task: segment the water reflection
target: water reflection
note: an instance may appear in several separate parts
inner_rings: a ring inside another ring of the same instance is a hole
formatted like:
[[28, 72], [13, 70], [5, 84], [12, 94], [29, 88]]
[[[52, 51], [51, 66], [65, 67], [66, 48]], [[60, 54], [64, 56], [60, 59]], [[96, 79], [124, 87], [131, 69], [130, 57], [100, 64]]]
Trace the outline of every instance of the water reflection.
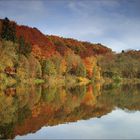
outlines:
[[139, 127], [140, 121], [140, 112], [138, 112], [138, 111], [132, 114], [125, 112], [122, 110], [118, 109], [113, 111], [107, 115], [103, 116], [100, 118], [92, 118], [88, 120], [82, 120], [77, 122], [66, 124], [59, 125], [52, 127], [42, 127], [40, 130], [33, 134], [33, 133], [28, 134], [21, 137], [22, 136], [18, 136], [15, 138], [20, 139], [38, 139], [36, 138], [45, 139], [45, 138], [52, 139], [68, 139], [66, 138], [73, 139], [112, 139], [116, 138], [121, 139], [139, 139], [140, 137], [140, 132], [139, 134], [140, 125]]
[[[24, 136], [20, 138], [81, 138], [99, 138], [103, 138], [102, 135], [106, 138], [113, 138], [117, 133], [122, 136], [119, 128], [129, 130], [129, 122], [125, 121], [134, 118], [139, 122], [140, 98], [140, 85], [125, 85], [121, 86], [111, 85], [106, 85], [102, 86], [98, 83], [94, 83], [96, 84], [86, 86], [64, 87], [49, 87], [46, 85], [36, 86], [22, 85], [18, 85], [18, 86], [0, 90], [0, 138], [19, 138], [19, 135]], [[115, 130], [115, 134], [109, 132], [114, 122], [115, 124], [115, 119], [118, 126]], [[120, 115], [120, 116], [125, 116], [121, 118], [120, 122], [115, 118]], [[133, 116], [130, 116], [128, 112], [134, 112], [135, 111], [139, 111], [132, 114]], [[78, 121], [78, 123], [73, 123], [67, 124], [65, 123], [71, 122], [75, 122]], [[115, 110], [117, 106], [119, 108], [123, 110]], [[99, 130], [101, 135], [96, 134]], [[56, 126], [54, 127], [43, 127], [45, 126]], [[126, 135], [129, 135], [128, 131], [126, 131]], [[85, 121], [79, 121], [77, 120], [87, 120]], [[106, 118], [109, 121], [105, 122]], [[90, 134], [91, 131], [94, 135]], [[127, 122], [125, 124], [121, 122]], [[60, 132], [65, 132], [65, 134]], [[84, 132], [81, 134], [82, 130]], [[135, 125], [135, 122], [132, 123]], [[137, 116], [133, 115], [137, 114]], [[137, 134], [133, 136], [137, 136]], [[33, 133], [35, 134], [28, 134]], [[72, 128], [72, 130], [69, 129]]]

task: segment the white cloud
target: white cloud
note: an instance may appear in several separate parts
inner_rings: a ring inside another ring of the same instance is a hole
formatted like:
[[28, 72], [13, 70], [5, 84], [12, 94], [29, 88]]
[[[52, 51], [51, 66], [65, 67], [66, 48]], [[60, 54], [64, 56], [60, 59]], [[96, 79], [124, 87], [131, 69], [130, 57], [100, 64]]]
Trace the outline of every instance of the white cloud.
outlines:
[[[140, 19], [138, 18], [133, 17], [129, 17], [129, 15], [123, 14], [119, 11], [120, 5], [120, 1], [117, 1], [108, 0], [104, 1], [75, 1], [69, 1], [68, 6], [73, 14], [74, 12], [75, 18], [70, 20], [74, 21], [72, 22], [67, 22], [65, 27], [63, 24], [58, 28], [56, 27], [53, 31], [49, 30], [46, 30], [50, 33], [52, 32], [58, 35], [64, 36], [67, 37], [71, 37], [76, 38], [81, 40], [85, 40], [93, 42], [99, 42], [109, 46], [110, 47], [115, 51], [120, 51], [124, 49], [128, 49], [131, 48], [136, 49], [140, 49], [140, 38], [139, 40], [140, 34]], [[118, 10], [113, 10], [116, 9]]]
[[20, 24], [27, 24], [31, 25], [32, 24], [40, 21], [44, 19], [47, 14], [46, 10], [44, 6], [44, 4], [42, 0], [31, 0], [29, 1], [25, 0], [21, 1], [17, 0], [9, 0], [5, 1], [0, 1], [0, 16], [3, 18], [9, 16], [7, 17], [13, 20], [15, 20]]

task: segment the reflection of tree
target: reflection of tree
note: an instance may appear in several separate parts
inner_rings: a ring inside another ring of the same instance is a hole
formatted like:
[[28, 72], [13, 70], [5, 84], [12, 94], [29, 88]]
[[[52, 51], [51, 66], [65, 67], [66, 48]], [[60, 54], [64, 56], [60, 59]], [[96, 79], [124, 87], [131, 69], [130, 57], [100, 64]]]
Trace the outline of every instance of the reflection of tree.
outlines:
[[18, 85], [16, 88], [16, 93], [17, 97], [18, 107], [22, 109], [22, 107], [23, 109], [25, 105], [26, 106], [28, 104], [29, 100], [29, 95], [30, 97], [29, 90], [29, 86], [23, 85]]
[[9, 139], [13, 138], [14, 124], [13, 123], [9, 123], [9, 124], [0, 125], [0, 139], [8, 139], [11, 138]]
[[42, 90], [40, 86], [32, 86], [34, 85], [30, 86], [29, 95], [29, 102], [28, 100], [29, 108], [35, 107], [33, 106], [38, 103], [40, 101], [41, 95]]
[[42, 92], [43, 100], [47, 102], [50, 102], [54, 100], [56, 91], [57, 91], [56, 87], [46, 87], [48, 88], [43, 88]]
[[14, 125], [12, 125], [16, 122], [16, 118], [15, 116], [17, 109], [17, 104], [18, 103], [14, 102], [14, 98], [11, 96], [6, 96], [4, 92], [0, 91], [0, 139], [3, 138], [1, 139], [6, 138], [4, 139], [9, 138], [13, 137], [12, 136]]
[[[33, 132], [34, 132], [41, 128], [42, 126], [47, 125], [54, 125], [61, 124], [63, 123], [76, 121], [82, 119], [87, 119], [91, 117], [98, 117], [101, 112], [104, 110], [99, 108], [99, 113], [93, 113], [95, 109], [95, 103], [96, 105], [95, 99], [99, 94], [100, 96], [100, 91], [97, 90], [101, 88], [99, 88], [89, 85], [88, 87], [84, 86], [78, 86], [70, 88], [66, 88], [66, 90], [62, 87], [57, 88], [55, 87], [47, 87], [43, 86], [42, 93], [42, 100], [32, 108], [32, 116], [28, 117], [24, 123], [23, 127], [18, 125], [15, 129], [15, 134], [19, 134], [22, 135], [32, 131]], [[84, 99], [86, 95], [87, 95], [90, 94], [92, 98], [90, 101], [90, 104], [88, 104], [89, 100], [83, 102]], [[94, 88], [94, 92], [93, 94], [93, 90]], [[103, 114], [105, 114], [105, 110]]]
[[[3, 138], [11, 138], [17, 135], [21, 135], [26, 134], [30, 132], [35, 132], [43, 126], [51, 126], [68, 122], [71, 122], [83, 119], [88, 119], [92, 117], [100, 117], [112, 111], [115, 106], [119, 107], [123, 109], [126, 108], [130, 110], [140, 110], [140, 93], [139, 95], [140, 88], [138, 85], [134, 86], [126, 85], [118, 87], [112, 86], [112, 85], [100, 87], [100, 83], [94, 83], [93, 85], [83, 86], [77, 86], [69, 88], [63, 87], [49, 87], [41, 86], [37, 87], [33, 86], [19, 85], [16, 88], [16, 96], [6, 95], [1, 90], [0, 97], [0, 134], [3, 135]], [[102, 89], [102, 95], [100, 92]]]
[[[17, 85], [16, 90], [14, 90], [14, 97], [12, 93], [11, 95], [11, 90], [8, 90], [0, 91], [0, 134], [2, 138], [11, 138], [11, 136], [13, 132], [13, 128], [18, 124], [22, 124], [25, 119], [31, 115], [31, 110], [33, 105], [34, 106], [40, 99], [41, 93], [41, 89], [40, 87], [36, 87], [30, 86], [30, 87], [26, 85]], [[7, 92], [9, 91], [10, 93]], [[3, 132], [6, 131], [8, 132]]]
[[90, 105], [93, 106], [91, 105], [96, 104], [96, 97], [93, 93], [93, 89], [92, 85], [89, 85], [87, 91], [84, 96], [82, 102], [83, 103], [87, 105]]
[[8, 124], [12, 122], [15, 122], [15, 118], [16, 119], [14, 114], [15, 114], [17, 110], [16, 105], [15, 101], [14, 103], [14, 98], [12, 96], [8, 96], [8, 97], [3, 94], [5, 93], [0, 93], [0, 123], [1, 125], [6, 124]]
[[18, 120], [17, 121], [19, 125], [22, 125], [24, 121], [27, 117], [31, 115], [31, 111], [29, 109], [28, 105], [24, 106], [21, 110], [20, 108], [17, 113], [18, 117]]
[[115, 107], [116, 106], [122, 109], [136, 110], [140, 110], [140, 88], [139, 84], [135, 85], [129, 85], [125, 84], [127, 85], [120, 86], [116, 88], [115, 87], [111, 85], [107, 86], [105, 86], [103, 92], [101, 97], [100, 95], [100, 100], [107, 100], [110, 105]]

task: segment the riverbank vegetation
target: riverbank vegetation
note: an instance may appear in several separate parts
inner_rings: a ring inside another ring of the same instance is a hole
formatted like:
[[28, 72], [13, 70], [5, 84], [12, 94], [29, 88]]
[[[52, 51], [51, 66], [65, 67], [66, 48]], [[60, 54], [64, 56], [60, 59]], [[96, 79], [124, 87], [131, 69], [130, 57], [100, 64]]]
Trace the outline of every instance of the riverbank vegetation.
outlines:
[[[78, 82], [83, 83], [88, 83], [94, 80], [100, 80], [100, 69], [97, 65], [97, 61], [95, 57], [94, 56], [86, 57], [84, 59], [79, 55], [77, 51], [74, 50], [67, 47], [68, 50], [62, 55], [58, 52], [56, 51], [53, 55], [45, 57], [41, 54], [40, 55], [38, 50], [35, 54], [36, 49], [32, 47], [34, 46], [34, 45], [24, 37], [24, 34], [19, 36], [16, 34], [17, 27], [16, 29], [17, 24], [15, 22], [11, 22], [8, 18], [4, 18], [6, 19], [0, 21], [0, 52], [1, 50], [0, 59], [1, 59], [0, 64], [0, 82], [4, 84], [8, 85], [9, 83], [14, 84], [17, 82], [28, 83], [40, 83], [44, 82], [50, 84], [60, 84], [58, 83], [65, 84], [68, 82], [74, 84]], [[58, 46], [60, 46], [60, 42], [55, 40], [52, 44], [57, 42]], [[49, 40], [50, 39], [54, 39], [55, 38], [50, 36]], [[70, 45], [69, 43], [69, 47], [72, 46], [72, 41]], [[64, 44], [65, 46], [68, 42]], [[46, 39], [48, 38], [47, 36]]]
[[51, 35], [45, 35], [40, 32], [36, 27], [32, 28], [27, 26], [19, 25], [15, 22], [6, 18], [0, 21], [0, 60], [0, 82], [6, 85], [10, 85], [21, 82], [31, 84], [43, 83], [47, 83], [50, 85], [66, 85], [68, 82], [71, 86], [78, 83], [85, 84], [92, 82], [99, 81], [111, 82], [122, 82], [126, 83], [128, 81], [137, 82], [138, 84], [140, 77], [140, 51], [128, 50], [130, 51], [122, 51], [122, 53], [117, 54], [112, 52], [112, 50], [101, 44], [93, 44], [88, 42], [84, 42], [69, 38], [65, 38]]

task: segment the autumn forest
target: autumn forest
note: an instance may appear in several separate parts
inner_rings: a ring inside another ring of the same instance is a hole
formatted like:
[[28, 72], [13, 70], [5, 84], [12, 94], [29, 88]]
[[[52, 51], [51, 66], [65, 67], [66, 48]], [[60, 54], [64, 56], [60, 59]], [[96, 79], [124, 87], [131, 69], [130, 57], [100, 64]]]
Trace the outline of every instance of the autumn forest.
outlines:
[[17, 25], [14, 21], [10, 21], [7, 17], [6, 19], [0, 20], [0, 39], [1, 37], [0, 46], [1, 53], [0, 70], [0, 82], [6, 84], [13, 84], [17, 82], [33, 83], [48, 82], [48, 84], [62, 84], [71, 83], [69, 84], [78, 83], [87, 83], [97, 81], [101, 81], [105, 80], [118, 82], [133, 79], [137, 82], [140, 77], [140, 67], [139, 63], [140, 59], [140, 51], [130, 50], [126, 51], [122, 49], [122, 53], [116, 54], [109, 48], [99, 43], [97, 44], [93, 44], [88, 42], [84, 42], [69, 38], [65, 38], [52, 35], [45, 35], [40, 32], [37, 28], [33, 28], [26, 26], [21, 25]]
[[[140, 110], [139, 98], [140, 98], [139, 92], [140, 76], [140, 50], [123, 50], [118, 54], [108, 47], [100, 43], [92, 43], [78, 40], [71, 38], [66, 38], [54, 35], [45, 35], [40, 30], [35, 27], [30, 27], [23, 25], [18, 25], [15, 21], [9, 20], [7, 17], [0, 20], [0, 114], [0, 138], [13, 138], [17, 135], [23, 135], [31, 132], [35, 132], [45, 125], [52, 126], [68, 122], [74, 122], [82, 119], [86, 120], [90, 118], [100, 117], [112, 111], [116, 107], [133, 111]], [[130, 83], [133, 86], [129, 86]]]

